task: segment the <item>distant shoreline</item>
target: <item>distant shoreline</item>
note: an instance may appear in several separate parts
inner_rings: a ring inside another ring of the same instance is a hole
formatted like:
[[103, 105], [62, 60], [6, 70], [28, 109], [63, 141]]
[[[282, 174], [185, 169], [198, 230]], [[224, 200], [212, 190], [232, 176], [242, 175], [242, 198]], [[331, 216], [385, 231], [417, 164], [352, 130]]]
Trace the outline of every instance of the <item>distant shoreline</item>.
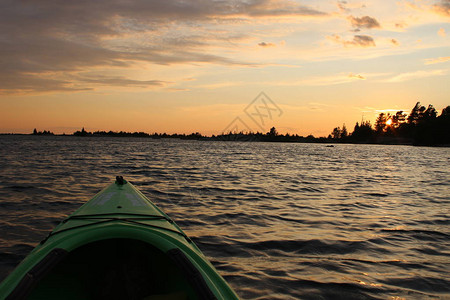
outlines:
[[64, 134], [44, 134], [8, 133], [0, 133], [0, 136], [27, 136], [50, 137], [71, 137], [94, 138], [145, 138], [155, 140], [163, 139], [186, 140], [209, 141], [243, 142], [260, 142], [283, 143], [297, 143], [320, 144], [332, 144], [332, 146], [346, 144], [356, 145], [360, 144], [365, 145], [394, 145], [415, 146], [450, 147], [450, 144], [438, 144], [434, 145], [414, 144], [412, 139], [407, 140], [395, 138], [383, 138], [377, 141], [342, 141], [321, 137], [316, 138], [312, 136], [305, 137], [301, 136], [291, 136], [287, 138], [283, 135], [281, 135], [270, 137], [265, 136], [263, 139], [259, 139], [240, 134], [224, 135], [228, 138], [223, 138], [223, 136], [207, 136], [191, 134], [192, 135], [178, 134], [169, 135], [159, 134], [149, 134], [145, 136], [133, 135], [135, 133], [127, 133], [113, 132], [116, 134], [94, 134], [86, 135]]
[[148, 133], [144, 132], [104, 131], [89, 132], [83, 128], [70, 134], [55, 134], [48, 130], [39, 131], [35, 128], [31, 134], [0, 133], [0, 135], [18, 135], [96, 137], [132, 137], [160, 139], [200, 140], [219, 141], [256, 142], [314, 143], [327, 144], [369, 144], [392, 145], [433, 146], [450, 147], [450, 105], [443, 109], [440, 115], [431, 104], [426, 107], [417, 102], [409, 115], [401, 111], [391, 114], [380, 113], [373, 127], [369, 121], [356, 122], [353, 132], [349, 132], [345, 124], [340, 127], [335, 127], [327, 137], [315, 137], [311, 134], [305, 137], [297, 134], [280, 134], [274, 126], [267, 133], [257, 132], [231, 131], [217, 135], [205, 136], [198, 132], [187, 134]]

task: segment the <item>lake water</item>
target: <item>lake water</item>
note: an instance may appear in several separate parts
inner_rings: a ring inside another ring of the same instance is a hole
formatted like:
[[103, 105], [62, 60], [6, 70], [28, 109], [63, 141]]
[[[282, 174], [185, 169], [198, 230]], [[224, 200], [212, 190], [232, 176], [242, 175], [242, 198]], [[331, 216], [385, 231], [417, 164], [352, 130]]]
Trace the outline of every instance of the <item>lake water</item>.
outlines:
[[172, 218], [194, 241], [241, 297], [245, 299], [408, 299], [450, 298], [450, 149], [403, 146], [359, 145], [341, 145], [265, 143], [160, 140], [129, 138], [103, 138], [0, 136], [0, 281], [4, 278], [60, 221], [112, 181], [116, 175], [123, 175]]

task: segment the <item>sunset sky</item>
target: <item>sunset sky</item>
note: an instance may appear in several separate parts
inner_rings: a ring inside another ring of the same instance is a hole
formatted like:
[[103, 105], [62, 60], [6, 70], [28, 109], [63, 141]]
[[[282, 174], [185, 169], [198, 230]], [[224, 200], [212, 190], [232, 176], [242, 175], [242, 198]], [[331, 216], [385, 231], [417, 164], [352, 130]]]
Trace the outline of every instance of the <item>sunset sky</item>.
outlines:
[[[95, 1], [1, 0], [0, 8], [0, 133], [30, 133], [34, 128], [61, 133], [71, 133], [84, 127], [88, 130], [117, 130], [150, 132], [220, 134], [237, 118], [251, 130], [267, 130], [274, 125], [281, 132], [320, 136], [328, 135], [334, 127], [346, 124], [351, 132], [355, 123], [361, 119], [374, 121], [377, 114], [384, 111], [410, 110], [418, 100], [424, 105], [433, 104], [439, 112], [450, 103], [450, 0], [346, 1], [294, 1], [286, 0], [206, 1], [99, 0]], [[265, 101], [278, 109], [263, 125], [248, 116], [248, 108], [262, 91], [271, 99]]]

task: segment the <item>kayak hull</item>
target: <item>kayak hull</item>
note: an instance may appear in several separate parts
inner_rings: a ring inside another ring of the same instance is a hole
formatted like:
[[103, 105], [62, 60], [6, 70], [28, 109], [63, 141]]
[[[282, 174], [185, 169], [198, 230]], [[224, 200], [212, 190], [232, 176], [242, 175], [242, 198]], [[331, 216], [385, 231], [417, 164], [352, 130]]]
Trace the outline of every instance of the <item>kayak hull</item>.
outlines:
[[130, 299], [239, 299], [234, 292], [197, 247], [171, 219], [130, 183], [116, 181], [87, 202], [55, 228], [0, 285], [0, 299], [62, 299]]

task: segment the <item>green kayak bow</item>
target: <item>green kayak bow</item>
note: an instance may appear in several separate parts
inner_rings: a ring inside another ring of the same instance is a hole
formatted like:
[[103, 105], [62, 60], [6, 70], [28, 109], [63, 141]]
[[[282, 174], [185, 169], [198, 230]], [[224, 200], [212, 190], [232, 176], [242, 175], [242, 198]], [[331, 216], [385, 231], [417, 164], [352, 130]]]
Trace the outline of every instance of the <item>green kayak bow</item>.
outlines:
[[145, 300], [168, 299], [178, 300], [185, 299], [238, 299], [236, 294], [196, 246], [170, 218], [131, 184], [118, 176], [116, 182], [107, 187], [63, 221], [46, 237], [0, 285], [0, 299], [134, 299]]

